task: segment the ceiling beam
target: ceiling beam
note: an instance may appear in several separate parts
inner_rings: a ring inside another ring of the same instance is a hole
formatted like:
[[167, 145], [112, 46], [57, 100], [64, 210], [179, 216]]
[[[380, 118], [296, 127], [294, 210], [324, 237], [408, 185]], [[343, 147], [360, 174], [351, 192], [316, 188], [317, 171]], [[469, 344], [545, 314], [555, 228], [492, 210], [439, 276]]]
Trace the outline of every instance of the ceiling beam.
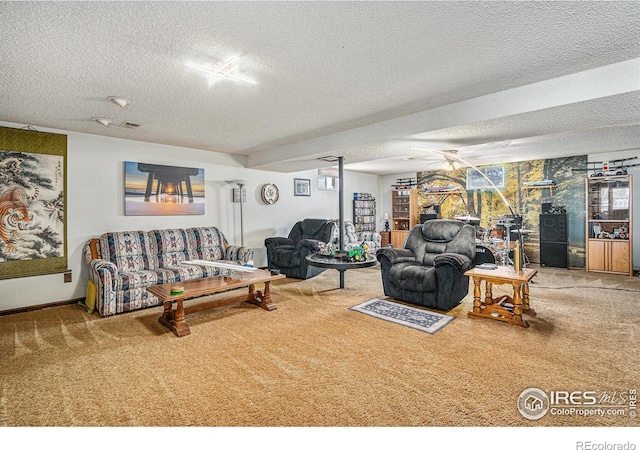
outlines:
[[[524, 86], [494, 93], [381, 122], [352, 129], [267, 150], [247, 156], [248, 168], [263, 169], [288, 161], [305, 159], [310, 160], [325, 154], [348, 154], [352, 148], [392, 139], [402, 139], [415, 134], [513, 116], [627, 93], [640, 92], [640, 57], [625, 61]], [[385, 156], [390, 157], [397, 153], [397, 147], [389, 144]], [[380, 153], [380, 144], [374, 157], [379, 159], [383, 157]]]

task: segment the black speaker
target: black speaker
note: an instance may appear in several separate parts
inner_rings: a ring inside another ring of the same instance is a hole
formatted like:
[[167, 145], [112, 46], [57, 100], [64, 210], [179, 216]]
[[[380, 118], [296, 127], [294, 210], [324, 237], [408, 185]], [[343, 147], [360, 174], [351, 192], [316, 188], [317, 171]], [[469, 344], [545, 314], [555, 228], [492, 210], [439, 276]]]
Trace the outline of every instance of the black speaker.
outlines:
[[544, 267], [551, 267], [568, 268], [568, 262], [567, 243], [558, 243], [540, 242], [540, 265]]
[[568, 242], [567, 223], [566, 214], [540, 214], [539, 219], [540, 242], [563, 243]]
[[548, 213], [551, 209], [553, 205], [552, 203], [544, 202], [542, 204], [542, 208], [541, 212], [544, 213]]

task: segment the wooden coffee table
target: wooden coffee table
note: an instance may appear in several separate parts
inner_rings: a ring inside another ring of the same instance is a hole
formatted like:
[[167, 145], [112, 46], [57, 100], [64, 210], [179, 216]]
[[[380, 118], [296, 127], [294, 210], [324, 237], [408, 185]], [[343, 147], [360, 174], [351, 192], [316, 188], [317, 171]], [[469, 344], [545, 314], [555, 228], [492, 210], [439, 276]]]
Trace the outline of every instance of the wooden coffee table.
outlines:
[[[146, 290], [163, 301], [164, 309], [162, 316], [158, 319], [160, 323], [171, 329], [176, 336], [183, 337], [191, 333], [185, 319], [185, 315], [201, 311], [242, 302], [248, 302], [269, 311], [278, 308], [271, 300], [270, 289], [270, 281], [287, 278], [283, 275], [272, 275], [268, 270], [258, 270], [249, 273], [241, 272], [233, 274], [233, 278], [222, 276], [210, 277], [168, 284], [149, 286]], [[248, 287], [248, 293], [230, 298], [216, 299], [189, 307], [184, 308], [184, 300], [224, 292], [243, 287]], [[181, 285], [185, 290], [180, 294], [171, 294], [171, 288]], [[264, 291], [256, 290], [255, 285], [259, 283], [264, 283]], [[177, 305], [173, 310], [173, 303]]]
[[[536, 312], [529, 306], [529, 288], [528, 284], [537, 273], [536, 269], [524, 269], [520, 272], [516, 273], [512, 267], [504, 266], [500, 266], [491, 270], [475, 268], [464, 273], [472, 278], [474, 283], [474, 297], [473, 310], [469, 312], [467, 316], [490, 318], [525, 327], [529, 326], [528, 322], [522, 318], [522, 314], [536, 316]], [[513, 288], [513, 297], [506, 295], [493, 299], [492, 286], [494, 285], [511, 284]], [[483, 302], [481, 296], [481, 282], [485, 281], [485, 297]]]

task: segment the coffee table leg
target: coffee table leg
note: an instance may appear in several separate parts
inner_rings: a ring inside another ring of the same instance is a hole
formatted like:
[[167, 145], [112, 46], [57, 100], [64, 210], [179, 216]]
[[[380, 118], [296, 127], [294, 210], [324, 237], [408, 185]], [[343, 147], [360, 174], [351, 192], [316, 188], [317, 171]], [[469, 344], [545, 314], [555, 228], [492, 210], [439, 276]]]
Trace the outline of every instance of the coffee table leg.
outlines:
[[170, 329], [178, 337], [182, 337], [190, 334], [190, 330], [186, 322], [184, 310], [183, 299], [176, 299], [176, 310], [174, 311], [171, 306], [172, 302], [170, 301], [164, 302], [164, 308], [163, 315], [159, 318], [159, 322]]
[[270, 311], [277, 309], [277, 305], [271, 301], [270, 286], [270, 281], [265, 281], [264, 285], [264, 291], [255, 291], [255, 286], [250, 284], [249, 289], [249, 295], [253, 297], [246, 302], [259, 306], [264, 309]]

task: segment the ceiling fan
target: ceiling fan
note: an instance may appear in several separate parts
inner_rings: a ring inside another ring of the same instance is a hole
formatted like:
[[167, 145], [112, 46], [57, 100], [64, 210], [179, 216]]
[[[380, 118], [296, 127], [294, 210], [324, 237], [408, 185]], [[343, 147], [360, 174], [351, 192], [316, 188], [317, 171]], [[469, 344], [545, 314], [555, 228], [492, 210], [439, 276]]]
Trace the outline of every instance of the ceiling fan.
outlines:
[[439, 150], [421, 149], [413, 147], [412, 150], [418, 150], [428, 151], [432, 154], [428, 156], [419, 158], [420, 161], [433, 161], [426, 165], [429, 166], [440, 165], [440, 168], [444, 170], [456, 170], [467, 165], [462, 159], [458, 157], [458, 149]]

